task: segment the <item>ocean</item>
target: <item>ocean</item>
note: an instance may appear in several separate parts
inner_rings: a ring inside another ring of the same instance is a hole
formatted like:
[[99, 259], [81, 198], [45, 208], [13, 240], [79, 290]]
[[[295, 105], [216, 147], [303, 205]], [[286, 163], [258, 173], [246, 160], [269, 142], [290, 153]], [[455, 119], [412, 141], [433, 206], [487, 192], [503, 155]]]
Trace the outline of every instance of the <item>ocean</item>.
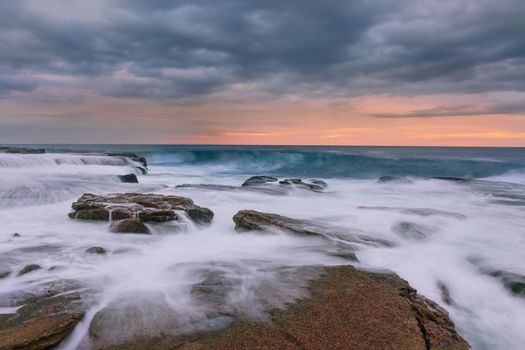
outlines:
[[[86, 316], [59, 348], [64, 349], [89, 348], [89, 322], [98, 311], [111, 304], [115, 320], [126, 317], [118, 311], [121, 306], [134, 303], [142, 307], [137, 327], [155, 323], [158, 315], [149, 312], [161, 298], [170, 305], [171, 311], [187, 323], [206, 323], [206, 314], [190, 292], [202, 269], [213, 267], [224, 277], [235, 281], [228, 293], [229, 306], [255, 317], [265, 317], [266, 303], [291, 301], [301, 295], [301, 286], [280, 280], [280, 276], [271, 272], [277, 266], [337, 265], [349, 262], [331, 254], [334, 242], [279, 231], [263, 234], [240, 234], [234, 230], [233, 215], [241, 209], [251, 209], [310, 221], [391, 242], [390, 246], [361, 245], [356, 252], [359, 262], [351, 263], [365, 269], [393, 271], [406, 280], [423, 295], [437, 302], [448, 311], [457, 328], [474, 349], [524, 349], [525, 339], [525, 148], [257, 146], [160, 145], [19, 145], [15, 147], [46, 148], [45, 154], [0, 154], [0, 271], [16, 271], [29, 264], [37, 264], [44, 268], [20, 277], [14, 273], [0, 280], [0, 314], [15, 312], [7, 297], [15, 292], [31, 291], [54, 280], [81, 280], [86, 298], [92, 300]], [[104, 194], [118, 192], [151, 192], [189, 197], [198, 205], [212, 209], [216, 216], [210, 226], [198, 227], [189, 223], [184, 230], [177, 232], [154, 228], [151, 235], [109, 234], [107, 223], [78, 221], [68, 218], [72, 203], [84, 193]], [[246, 191], [239, 188], [246, 179], [256, 174], [280, 178], [320, 179], [328, 184], [322, 192], [297, 186], [277, 191]], [[121, 156], [106, 156], [107, 152], [131, 152], [145, 158], [148, 164], [147, 174], [143, 174], [138, 163]], [[111, 253], [106, 258], [83, 253], [90, 246], [102, 246]], [[268, 301], [263, 293], [268, 286], [282, 294], [280, 301]], [[139, 183], [122, 183], [118, 175], [135, 174]], [[443, 302], [443, 285], [453, 301]], [[335, 239], [344, 243], [344, 236]]]

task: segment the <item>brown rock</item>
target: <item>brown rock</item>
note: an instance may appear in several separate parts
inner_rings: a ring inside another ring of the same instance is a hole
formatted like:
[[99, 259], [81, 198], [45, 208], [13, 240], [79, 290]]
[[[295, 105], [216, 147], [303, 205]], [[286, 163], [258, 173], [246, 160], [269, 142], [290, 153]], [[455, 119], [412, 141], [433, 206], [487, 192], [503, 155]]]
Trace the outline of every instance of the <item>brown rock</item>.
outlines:
[[78, 296], [72, 294], [64, 296], [55, 296], [47, 298], [43, 298], [30, 302], [19, 309], [16, 314], [10, 315], [4, 315], [0, 324], [0, 350], [8, 350], [21, 349], [34, 350], [47, 349], [56, 345], [68, 335], [74, 327], [83, 317], [83, 312], [80, 307]]
[[351, 266], [324, 267], [323, 276], [310, 284], [310, 297], [290, 305], [284, 310], [276, 309], [271, 312], [271, 320], [266, 321], [239, 319], [230, 326], [218, 331], [203, 332], [182, 336], [161, 336], [135, 339], [131, 342], [101, 348], [106, 349], [216, 349], [220, 350], [261, 349], [331, 349], [335, 350], [388, 349], [419, 350], [435, 349], [440, 350], [469, 350], [469, 345], [456, 331], [446, 312], [436, 304], [421, 296], [404, 281], [394, 274], [375, 273], [358, 270]]
[[167, 196], [154, 194], [127, 193], [104, 195], [89, 194], [85, 194], [72, 204], [73, 212], [68, 214], [70, 218], [84, 220], [100, 220], [104, 221], [115, 220], [121, 220], [131, 218], [137, 218], [141, 221], [146, 222], [157, 222], [176, 221], [181, 219], [176, 212], [178, 210], [185, 211], [191, 220], [199, 224], [209, 224], [213, 218], [213, 213], [210, 209], [201, 207], [194, 204], [192, 200], [188, 198], [175, 196]]
[[148, 228], [146, 226], [141, 220], [132, 218], [114, 222], [110, 227], [111, 232], [118, 233], [137, 233], [146, 234], [150, 233]]
[[276, 214], [266, 213], [250, 210], [242, 210], [234, 215], [233, 220], [235, 224], [235, 229], [240, 232], [254, 230], [263, 231], [272, 227], [282, 229], [293, 233], [305, 235], [313, 235], [323, 237], [330, 237], [353, 243], [378, 246], [393, 246], [392, 242], [350, 232], [343, 232], [335, 228], [320, 225], [316, 223], [305, 220], [301, 220], [290, 218]]

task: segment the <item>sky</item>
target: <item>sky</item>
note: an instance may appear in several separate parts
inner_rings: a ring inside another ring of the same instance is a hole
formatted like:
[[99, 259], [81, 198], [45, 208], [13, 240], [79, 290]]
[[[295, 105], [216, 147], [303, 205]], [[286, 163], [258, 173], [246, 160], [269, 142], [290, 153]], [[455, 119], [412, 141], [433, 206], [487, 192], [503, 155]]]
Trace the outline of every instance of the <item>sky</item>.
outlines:
[[80, 143], [247, 144], [465, 146], [525, 146], [525, 1], [521, 0], [97, 0], [1, 0], [0, 5], [0, 143]]

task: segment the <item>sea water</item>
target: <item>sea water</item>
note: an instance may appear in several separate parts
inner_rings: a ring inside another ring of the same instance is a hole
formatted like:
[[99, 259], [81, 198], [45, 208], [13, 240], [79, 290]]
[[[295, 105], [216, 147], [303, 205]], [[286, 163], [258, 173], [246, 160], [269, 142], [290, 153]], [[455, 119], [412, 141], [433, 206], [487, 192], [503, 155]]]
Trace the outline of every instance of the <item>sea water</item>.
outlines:
[[[500, 280], [485, 271], [504, 271], [525, 277], [525, 149], [514, 148], [323, 147], [173, 146], [52, 145], [45, 154], [0, 154], [0, 271], [14, 271], [9, 277], [0, 280], [0, 296], [23, 290], [31, 291], [48, 282], [59, 280], [82, 281], [89, 306], [86, 316], [61, 346], [62, 350], [89, 347], [88, 330], [90, 321], [99, 310], [109, 306], [118, 322], [120, 309], [136, 307], [138, 316], [123, 330], [114, 329], [115, 337], [142, 331], [148, 325], [170, 321], [170, 327], [212, 328], [228, 320], [208, 320], [209, 311], [191, 293], [191, 288], [205, 278], [202, 272], [212, 270], [220, 277], [231, 282], [225, 307], [251, 317], [264, 318], [268, 305], [279, 307], [304, 295], [304, 280], [295, 279], [281, 269], [310, 265], [332, 265], [349, 264], [347, 260], [333, 256], [333, 245], [320, 238], [298, 236], [278, 231], [267, 233], [236, 233], [232, 219], [237, 210], [250, 209], [303, 219], [392, 242], [392, 247], [360, 246], [357, 254], [360, 268], [395, 271], [422, 294], [446, 308], [460, 332], [475, 349], [525, 349], [525, 296], [509, 291]], [[111, 234], [105, 222], [81, 222], [68, 219], [71, 203], [85, 192], [100, 194], [120, 192], [150, 192], [191, 197], [196, 204], [212, 209], [216, 215], [209, 227], [188, 226], [182, 233], [154, 229], [152, 235]], [[277, 196], [261, 192], [189, 187], [177, 188], [180, 184], [212, 184], [238, 186], [251, 175], [264, 175], [322, 179], [329, 185], [322, 194], [298, 188]], [[134, 152], [146, 158], [149, 164], [148, 175], [143, 175], [129, 158], [104, 156], [109, 152]], [[15, 273], [28, 264], [39, 264], [43, 269], [18, 277]], [[136, 173], [140, 184], [120, 183], [117, 175]], [[109, 253], [103, 256], [85, 254], [85, 248], [102, 245]], [[453, 300], [451, 304], [443, 303], [441, 285], [446, 285]], [[403, 176], [403, 181], [378, 182], [378, 176]], [[0, 304], [0, 313], [17, 312], [12, 306]], [[408, 223], [417, 229], [417, 235], [401, 228]], [[475, 181], [458, 181], [434, 177], [467, 178]]]

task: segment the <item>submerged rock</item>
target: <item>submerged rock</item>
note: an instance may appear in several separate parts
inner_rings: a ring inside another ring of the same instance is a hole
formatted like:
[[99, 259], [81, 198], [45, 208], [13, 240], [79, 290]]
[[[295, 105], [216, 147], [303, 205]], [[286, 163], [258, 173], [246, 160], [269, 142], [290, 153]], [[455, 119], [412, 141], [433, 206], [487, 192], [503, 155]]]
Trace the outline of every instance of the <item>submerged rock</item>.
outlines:
[[404, 238], [410, 240], [421, 240], [426, 238], [428, 234], [430, 234], [433, 230], [425, 226], [410, 222], [400, 222], [393, 226], [392, 230], [399, 235]]
[[137, 176], [134, 174], [128, 174], [124, 175], [119, 175], [117, 176], [122, 183], [137, 183], [139, 182]]
[[[85, 194], [72, 204], [73, 212], [68, 214], [71, 219], [108, 221], [113, 220], [136, 219], [142, 222], [157, 222], [178, 221], [182, 220], [175, 211], [184, 211], [192, 221], [198, 224], [208, 224], [212, 221], [214, 214], [210, 209], [201, 207], [194, 204], [192, 200], [188, 198], [168, 195], [132, 193], [122, 193], [120, 194], [99, 195], [91, 194]], [[133, 222], [130, 221], [122, 225], [127, 225]]]
[[11, 275], [11, 271], [0, 271], [0, 279], [3, 279]]
[[513, 294], [517, 296], [525, 297], [525, 276], [523, 275], [502, 270], [484, 270], [484, 272], [491, 276], [496, 278], [501, 281], [505, 288]]
[[393, 243], [388, 241], [371, 237], [365, 235], [339, 231], [335, 228], [326, 227], [306, 220], [299, 220], [275, 214], [261, 212], [250, 210], [242, 210], [234, 215], [233, 220], [235, 224], [235, 229], [240, 232], [253, 230], [262, 231], [272, 228], [282, 229], [297, 234], [318, 236], [326, 238], [334, 238], [351, 243], [378, 246], [393, 246]]
[[105, 254], [107, 253], [105, 249], [103, 247], [95, 246], [93, 247], [91, 247], [85, 250], [85, 253], [92, 254], [98, 254], [100, 255]]
[[403, 184], [409, 184], [413, 183], [413, 181], [407, 177], [401, 176], [382, 176], [378, 178], [378, 183], [387, 183], [391, 182]]
[[30, 264], [23, 267], [18, 274], [18, 276], [20, 276], [37, 270], [41, 269], [41, 266], [37, 264]]
[[[320, 277], [310, 282], [308, 287], [309, 297], [301, 299], [281, 309], [272, 309], [268, 321], [250, 318], [236, 317], [232, 324], [225, 323], [222, 329], [166, 335], [154, 333], [150, 337], [142, 334], [130, 340], [109, 346], [95, 346], [96, 349], [173, 349], [229, 349], [347, 349], [464, 350], [469, 349], [469, 345], [457, 332], [446, 311], [433, 302], [420, 295], [403, 280], [393, 273], [376, 273], [358, 270], [351, 266], [322, 267], [317, 267]], [[215, 293], [220, 282], [210, 279], [193, 291], [200, 295]], [[303, 270], [298, 269], [297, 274], [303, 274]]]
[[150, 233], [150, 232], [146, 225], [138, 219], [132, 218], [130, 219], [126, 219], [118, 221], [112, 223], [110, 227], [110, 231], [114, 233], [139, 233], [146, 234]]

